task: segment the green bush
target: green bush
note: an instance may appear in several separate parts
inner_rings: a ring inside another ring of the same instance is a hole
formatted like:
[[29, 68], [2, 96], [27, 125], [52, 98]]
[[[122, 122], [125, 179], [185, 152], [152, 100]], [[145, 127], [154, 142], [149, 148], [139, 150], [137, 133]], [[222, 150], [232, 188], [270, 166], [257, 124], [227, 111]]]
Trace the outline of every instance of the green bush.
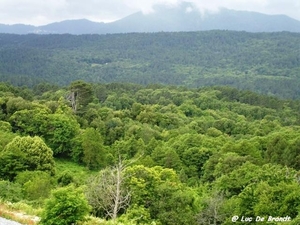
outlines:
[[74, 187], [75, 186], [68, 186], [57, 189], [52, 192], [52, 196], [46, 201], [45, 206], [41, 219], [40, 224], [45, 225], [68, 225], [79, 222], [84, 220], [90, 210], [90, 206], [88, 205], [87, 201], [84, 196], [82, 190]]
[[60, 186], [66, 186], [72, 183], [74, 183], [74, 178], [72, 174], [68, 171], [64, 171], [58, 176], [57, 181]]
[[16, 136], [11, 142], [7, 144], [2, 152], [0, 152], [0, 177], [6, 179], [13, 180], [18, 173], [25, 170], [36, 171], [34, 170], [44, 171], [52, 175], [56, 174], [55, 173], [55, 165], [53, 157], [53, 152], [45, 143], [39, 136], [31, 137], [30, 136], [24, 137]]

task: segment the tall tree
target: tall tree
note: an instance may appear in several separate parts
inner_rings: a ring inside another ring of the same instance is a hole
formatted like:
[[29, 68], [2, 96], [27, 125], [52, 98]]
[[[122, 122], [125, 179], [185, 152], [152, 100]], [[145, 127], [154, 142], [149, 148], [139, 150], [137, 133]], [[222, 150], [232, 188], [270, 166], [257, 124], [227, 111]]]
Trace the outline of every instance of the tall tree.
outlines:
[[84, 132], [82, 136], [82, 140], [83, 158], [82, 160], [86, 165], [89, 169], [97, 169], [105, 167], [106, 163], [106, 150], [104, 145], [103, 144], [103, 139], [98, 131], [93, 128], [87, 128]]
[[78, 80], [71, 83], [70, 88], [71, 93], [70, 94], [68, 97], [69, 102], [70, 101], [74, 112], [77, 113], [83, 110], [85, 106], [86, 106], [92, 101], [93, 97], [93, 92], [91, 84], [89, 84], [83, 81]]

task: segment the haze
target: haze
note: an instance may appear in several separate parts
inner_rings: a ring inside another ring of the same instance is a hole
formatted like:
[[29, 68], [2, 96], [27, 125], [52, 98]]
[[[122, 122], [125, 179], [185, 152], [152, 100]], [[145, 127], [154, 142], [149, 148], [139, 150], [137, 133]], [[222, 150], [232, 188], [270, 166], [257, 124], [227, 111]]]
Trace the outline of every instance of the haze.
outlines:
[[[18, 24], [18, 23], [34, 25], [42, 25], [69, 19], [79, 19], [84, 18], [98, 22], [111, 22], [122, 18], [138, 11], [142, 11], [145, 13], [152, 13], [154, 4], [165, 4], [172, 8], [183, 1], [181, 0], [109, 0], [111, 1], [103, 0], [46, 0], [42, 1], [38, 0], [1, 0], [0, 9], [0, 24]], [[259, 12], [273, 15], [276, 14], [284, 14], [295, 19], [300, 20], [300, 0], [294, 0], [226, 0], [222, 1], [216, 0], [188, 0], [189, 2], [193, 2], [202, 13], [207, 10], [212, 11], [217, 11], [221, 7], [238, 10], [243, 10]]]

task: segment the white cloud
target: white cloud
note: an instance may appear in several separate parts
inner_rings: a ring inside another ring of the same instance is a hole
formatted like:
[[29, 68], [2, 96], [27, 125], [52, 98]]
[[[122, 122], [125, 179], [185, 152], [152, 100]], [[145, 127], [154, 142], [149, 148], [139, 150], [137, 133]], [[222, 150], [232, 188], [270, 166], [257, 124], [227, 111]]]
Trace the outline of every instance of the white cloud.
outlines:
[[187, 7], [185, 11], [187, 13], [189, 13], [193, 11], [193, 8], [191, 7]]
[[[96, 21], [113, 21], [124, 17], [130, 14], [141, 10], [145, 13], [149, 13], [153, 11], [153, 5], [158, 4], [166, 4], [172, 7], [184, 1], [182, 0], [83, 0], [14, 0], [1, 0], [0, 15], [0, 23], [14, 24], [15, 23], [22, 23], [39, 25], [67, 19], [74, 19], [85, 18]], [[286, 14], [299, 20], [300, 20], [300, 0], [221, 0], [185, 0], [194, 3], [202, 13], [207, 10], [212, 11], [217, 11], [219, 7], [230, 8], [228, 9], [255, 11], [270, 14]]]

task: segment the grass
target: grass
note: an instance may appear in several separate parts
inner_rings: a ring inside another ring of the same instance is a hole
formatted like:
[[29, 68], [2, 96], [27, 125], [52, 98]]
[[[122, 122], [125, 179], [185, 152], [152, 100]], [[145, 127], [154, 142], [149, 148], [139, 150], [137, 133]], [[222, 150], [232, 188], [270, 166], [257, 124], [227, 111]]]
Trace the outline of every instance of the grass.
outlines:
[[41, 209], [34, 209], [30, 206], [25, 203], [22, 202], [14, 203], [7, 202], [0, 200], [0, 217], [1, 217], [24, 224], [29, 225], [34, 225], [38, 224], [39, 218], [39, 217], [33, 215], [37, 215], [41, 213]]
[[67, 171], [68, 172], [74, 177], [76, 183], [80, 184], [84, 184], [89, 176], [98, 172], [92, 171], [91, 171], [87, 168], [81, 165], [77, 165], [79, 164], [66, 160], [60, 159], [55, 159], [55, 160], [57, 175], [55, 176], [59, 177], [62, 173]]
[[[38, 224], [39, 217], [42, 211], [42, 208], [35, 208], [29, 205], [22, 201], [21, 202], [13, 203], [5, 201], [0, 198], [0, 217], [1, 217], [18, 222], [22, 224], [30, 225], [34, 225]], [[75, 183], [80, 184], [84, 184], [89, 176], [93, 174], [97, 173], [97, 171], [92, 172], [85, 167], [77, 164], [73, 162], [66, 160], [59, 159], [55, 159], [56, 167], [56, 176], [59, 177], [62, 173], [67, 172], [71, 174], [74, 178]], [[99, 224], [103, 224], [104, 220], [99, 219], [91, 217], [85, 224], [89, 225], [92, 224], [94, 225]]]

